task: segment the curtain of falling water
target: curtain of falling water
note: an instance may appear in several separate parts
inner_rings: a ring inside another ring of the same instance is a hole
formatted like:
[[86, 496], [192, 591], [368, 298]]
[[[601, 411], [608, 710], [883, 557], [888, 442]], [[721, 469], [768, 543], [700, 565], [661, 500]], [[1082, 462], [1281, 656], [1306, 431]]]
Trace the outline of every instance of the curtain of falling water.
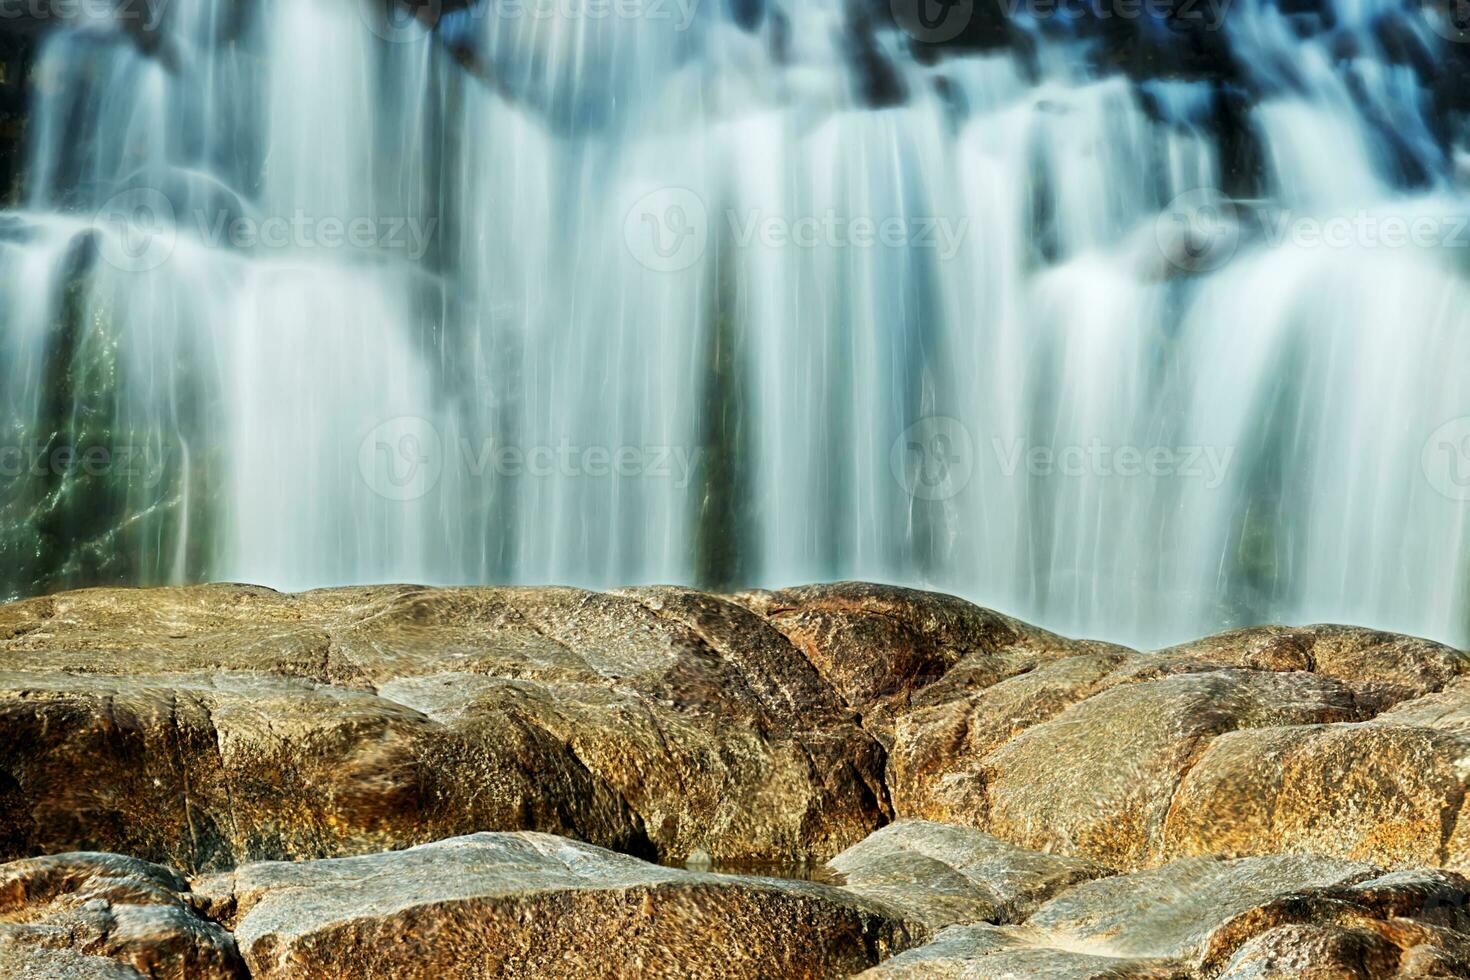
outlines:
[[[997, 51], [918, 60], [898, 29], [879, 28], [868, 43], [892, 71], [891, 98], [869, 92], [840, 0], [773, 5], [749, 28], [749, 5], [649, 4], [643, 16], [587, 16], [579, 4], [478, 7], [446, 16], [436, 32], [379, 17], [364, 0], [181, 1], [172, 5], [162, 54], [92, 32], [54, 35], [38, 64], [25, 204], [0, 228], [0, 394], [6, 447], [127, 451], [130, 465], [0, 468], [0, 588], [13, 595], [81, 584], [235, 579], [290, 589], [372, 581], [765, 585], [854, 576], [946, 589], [1062, 630], [1151, 645], [1258, 620], [1347, 620], [1464, 641], [1466, 512], [1450, 454], [1462, 448], [1470, 284], [1453, 242], [1387, 249], [1360, 238], [1331, 248], [1265, 232], [1338, 217], [1453, 219], [1467, 210], [1412, 71], [1385, 57], [1371, 25], [1390, 5], [1343, 4], [1335, 16], [1359, 53], [1347, 63], [1265, 3], [1240, 5], [1227, 28], [1258, 102], [1246, 120], [1263, 162], [1258, 188], [1230, 187], [1209, 82], [1128, 78], [1086, 65], [1079, 39], [1041, 31], [1028, 55]], [[1214, 214], [1205, 255], [1187, 251], [1198, 215], [1176, 202], [1215, 201], [1215, 188], [1250, 198], [1239, 226]], [[230, 236], [233, 221], [259, 230], [274, 219], [292, 226], [282, 239]], [[332, 221], [372, 228], [362, 241], [325, 243]]]

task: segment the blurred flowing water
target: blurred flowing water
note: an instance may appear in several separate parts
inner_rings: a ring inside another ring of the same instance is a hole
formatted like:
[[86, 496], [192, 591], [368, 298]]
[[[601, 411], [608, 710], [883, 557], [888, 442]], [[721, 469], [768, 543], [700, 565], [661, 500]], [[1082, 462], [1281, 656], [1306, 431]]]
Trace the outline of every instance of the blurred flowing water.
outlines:
[[98, 30], [54, 32], [37, 62], [23, 206], [0, 219], [0, 444], [0, 592], [23, 594], [76, 585], [231, 579], [293, 589], [361, 582], [774, 585], [854, 577], [944, 589], [1061, 630], [1151, 646], [1257, 621], [1351, 621], [1465, 642], [1470, 482], [1470, 298], [1462, 117], [1437, 103], [1431, 78], [1461, 51], [1441, 12], [1377, 0], [1288, 5], [1240, 0], [1200, 34], [1148, 22], [1166, 52], [1207, 37], [1227, 45], [1235, 76], [1130, 69], [1080, 20], [1013, 3], [1007, 45], [937, 46], [899, 7], [859, 0], [476, 4], [424, 24], [361, 0], [173, 0], [155, 46]]

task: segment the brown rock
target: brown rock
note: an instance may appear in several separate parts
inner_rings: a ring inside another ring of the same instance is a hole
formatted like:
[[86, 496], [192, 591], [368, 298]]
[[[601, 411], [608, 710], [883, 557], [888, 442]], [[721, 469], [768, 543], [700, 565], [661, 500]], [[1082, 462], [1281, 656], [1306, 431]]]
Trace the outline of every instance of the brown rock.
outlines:
[[[1096, 946], [1115, 956], [1176, 958], [1208, 976], [1225, 969], [1261, 969], [1288, 959], [1301, 969], [1322, 970], [1360, 953], [1372, 961], [1395, 962], [1405, 951], [1418, 947], [1433, 948], [1445, 962], [1453, 962], [1470, 938], [1460, 931], [1470, 922], [1464, 911], [1470, 896], [1470, 880], [1448, 872], [1382, 874], [1367, 865], [1321, 858], [1278, 856], [1221, 861], [1199, 858], [1180, 860], [1155, 870], [1081, 884], [1041, 907], [1026, 923], [1063, 947]], [[1279, 931], [1285, 925], [1311, 928]]]
[[201, 917], [189, 901], [189, 885], [168, 869], [117, 855], [78, 853], [31, 859], [0, 866], [0, 970], [6, 976], [150, 977], [159, 980], [229, 980], [246, 976], [232, 937], [218, 925]]
[[1198, 657], [1218, 663], [1272, 671], [1307, 671], [1344, 680], [1377, 684], [1390, 689], [1399, 701], [1437, 691], [1467, 670], [1464, 653], [1433, 641], [1357, 627], [1318, 625], [1299, 628], [1268, 626], [1238, 630], [1163, 651], [1163, 657]]
[[1330, 888], [1372, 879], [1376, 871], [1367, 865], [1313, 858], [1271, 857], [1224, 861], [1199, 858], [1177, 861], [1158, 869], [1082, 884], [1044, 905], [1027, 921], [1027, 925], [1069, 943], [1095, 946], [1115, 956], [1171, 958], [1202, 965], [1217, 962], [1240, 945], [1245, 928], [1264, 929], [1259, 911], [1284, 897], [1315, 889]]
[[926, 821], [904, 821], [885, 827], [828, 863], [847, 889], [902, 910], [906, 916], [936, 930], [955, 924], [1020, 921], [1042, 902], [1074, 884], [1111, 873], [1086, 861], [1024, 850], [976, 830]]
[[880, 748], [783, 634], [740, 605], [686, 590], [654, 588], [606, 595], [567, 589], [346, 589], [287, 596], [252, 587], [74, 592], [0, 608], [0, 855], [104, 847], [162, 860], [193, 871], [227, 868], [245, 860], [366, 853], [484, 829], [545, 829], [626, 850], [680, 859], [699, 848], [725, 862], [824, 859], [865, 836], [887, 816]]
[[1470, 841], [1458, 824], [1470, 763], [1470, 738], [1436, 729], [1374, 723], [1267, 729], [1231, 733], [1213, 742], [1181, 783], [1163, 832], [1168, 856], [1207, 854], [1230, 856], [1290, 852], [1342, 857], [1390, 867], [1445, 866], [1463, 868], [1470, 862]]
[[1274, 857], [1220, 862], [1197, 858], [1176, 862], [1159, 869], [1078, 884], [1047, 903], [1020, 926], [960, 925], [942, 931], [928, 944], [902, 953], [866, 974], [876, 978], [1013, 978], [1051, 976], [1087, 978], [1231, 977], [1235, 980], [1298, 977], [1312, 978], [1470, 976], [1466, 932], [1470, 881], [1456, 874], [1436, 871], [1381, 874], [1366, 865], [1310, 858]]
[[1230, 980], [1369, 980], [1395, 976], [1402, 952], [1386, 940], [1368, 930], [1338, 927], [1292, 924], [1271, 929], [1242, 946], [1236, 953], [1221, 976]]
[[909, 943], [909, 931], [894, 912], [835, 888], [810, 883], [689, 873], [662, 867], [572, 841], [539, 834], [481, 834], [387, 854], [294, 864], [269, 863], [245, 866], [234, 874], [238, 940], [255, 978], [331, 978], [381, 976], [425, 978], [640, 976], [644, 977], [822, 977], [848, 975], [873, 964]]
[[1197, 674], [1183, 674], [1113, 688], [1073, 706], [1022, 734], [984, 758], [983, 771], [987, 809], [981, 825], [997, 836], [1032, 849], [1086, 857], [1112, 867], [1134, 869], [1160, 863], [1166, 814], [1181, 779], [1214, 737], [1235, 729], [1351, 719], [1361, 713], [1351, 690], [1339, 682], [1309, 674], [1279, 674], [1228, 670]]
[[[1093, 643], [1027, 639], [968, 655], [912, 696], [894, 720], [887, 777], [897, 815], [972, 825], [1006, 835], [1004, 828], [989, 824], [990, 786], [987, 755], [1072, 706], [1120, 687], [1182, 675], [1215, 673], [1227, 668], [1286, 676], [1310, 674], [1335, 680], [1344, 694], [1347, 719], [1367, 719], [1409, 699], [1421, 698], [1425, 712], [1444, 708], [1433, 703], [1441, 688], [1451, 689], [1467, 666], [1465, 657], [1452, 649], [1425, 640], [1348, 627], [1319, 626], [1302, 629], [1267, 627], [1239, 631], [1149, 655]], [[1202, 731], [1200, 747], [1212, 734]]]
[[945, 822], [983, 826], [987, 815], [986, 780], [982, 772], [986, 756], [1026, 730], [1053, 717], [1104, 687], [1127, 655], [1111, 652], [1056, 659], [946, 703], [917, 709], [899, 718], [886, 770], [894, 806], [898, 814]]
[[844, 583], [743, 594], [733, 598], [764, 616], [796, 646], [846, 702], [861, 714], [866, 725], [888, 743], [895, 717], [911, 707], [943, 703], [976, 688], [984, 688], [1044, 661], [1079, 654], [1124, 650], [1107, 644], [1069, 640], [957, 598], [914, 590], [861, 583]]

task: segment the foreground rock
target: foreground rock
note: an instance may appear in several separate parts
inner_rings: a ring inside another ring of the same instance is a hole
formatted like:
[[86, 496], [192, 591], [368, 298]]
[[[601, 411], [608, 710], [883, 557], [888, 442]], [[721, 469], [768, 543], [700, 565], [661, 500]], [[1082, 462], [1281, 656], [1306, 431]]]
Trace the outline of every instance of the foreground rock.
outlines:
[[1004, 927], [980, 923], [950, 927], [924, 946], [904, 952], [866, 975], [877, 978], [1007, 977], [1124, 978], [1303, 978], [1470, 977], [1469, 880], [1448, 872], [1390, 873], [1351, 862], [1295, 857], [1272, 857], [1221, 861], [1189, 858], [1156, 870], [1082, 883], [1040, 907], [1022, 926]]
[[80, 853], [33, 859], [0, 866], [0, 977], [144, 977], [186, 980], [230, 980], [247, 975], [232, 936], [221, 926], [200, 916], [192, 904], [189, 885], [170, 869], [117, 855]]
[[[290, 596], [243, 586], [73, 593], [0, 606], [0, 858], [79, 850], [115, 850], [198, 873], [269, 859], [311, 859], [392, 850], [475, 832], [536, 830], [674, 863], [705, 854], [724, 867], [825, 861], [897, 818], [970, 826], [1014, 846], [1131, 873], [1190, 856], [1317, 855], [1400, 869], [1470, 865], [1470, 827], [1461, 816], [1470, 770], [1470, 676], [1463, 653], [1423, 640], [1350, 627], [1258, 627], [1151, 654], [1055, 635], [949, 596], [849, 583], [721, 597], [673, 587], [597, 593], [566, 589], [344, 589]], [[888, 860], [918, 865], [932, 858], [962, 879], [966, 872], [927, 852]]]
[[1418, 639], [1337, 627], [1246, 630], [1153, 655], [1102, 649], [1070, 656], [1027, 655], [1021, 668], [989, 684], [945, 679], [930, 685], [924, 700], [897, 719], [887, 780], [898, 814], [971, 825], [1025, 847], [1088, 858], [1124, 871], [1152, 867], [1176, 857], [1198, 854], [1239, 856], [1288, 850], [1367, 861], [1388, 867], [1463, 866], [1470, 857], [1470, 837], [1457, 827], [1470, 765], [1470, 693], [1461, 679], [1468, 666], [1459, 651]]
[[0, 865], [0, 976], [204, 980], [242, 977], [353, 980], [360, 978], [802, 977], [947, 978], [1155, 978], [1255, 980], [1470, 977], [1470, 880], [1451, 871], [1387, 871], [1357, 862], [1298, 856], [1177, 860], [1157, 869], [1113, 876], [1084, 862], [1022, 850], [968, 828], [907, 821], [884, 829], [833, 861], [846, 883], [836, 884], [686, 872], [566, 839], [537, 833], [484, 833], [388, 853], [316, 861], [257, 863], [187, 883], [169, 869], [110, 854], [72, 854]]
[[922, 821], [903, 821], [884, 828], [828, 863], [847, 889], [902, 910], [908, 916], [935, 930], [958, 923], [1021, 921], [1042, 902], [1077, 883], [1111, 874], [1108, 870], [1085, 861], [1028, 851], [969, 828]]
[[909, 930], [892, 911], [837, 889], [811, 883], [697, 874], [661, 867], [568, 840], [539, 834], [481, 834], [395, 853], [297, 864], [267, 863], [243, 867], [229, 879], [210, 883], [237, 922], [236, 935], [254, 978], [445, 977], [734, 976], [826, 977], [851, 975], [909, 944]]
[[288, 596], [256, 588], [221, 586], [190, 589], [80, 592], [0, 607], [0, 857], [103, 847], [195, 870], [225, 869], [250, 860], [320, 857], [391, 849], [485, 829], [554, 831], [626, 851], [680, 860], [699, 849], [725, 861], [788, 861], [830, 857], [888, 819], [881, 748], [788, 639], [743, 606], [685, 590], [651, 589], [605, 595], [572, 590], [353, 589]]

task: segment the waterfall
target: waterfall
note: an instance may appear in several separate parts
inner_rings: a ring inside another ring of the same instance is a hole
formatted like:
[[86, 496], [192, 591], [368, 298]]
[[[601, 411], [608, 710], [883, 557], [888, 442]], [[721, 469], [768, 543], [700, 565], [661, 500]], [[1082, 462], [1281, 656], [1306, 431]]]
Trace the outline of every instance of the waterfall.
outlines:
[[1470, 355], [1470, 207], [1466, 207], [1468, 48], [1443, 9], [1395, 0], [1217, 0], [1182, 26], [1176, 4], [1143, 4], [1132, 21], [1107, 20], [1108, 4], [961, 4], [961, 33], [912, 17], [911, 0], [502, 0], [399, 6], [397, 0], [174, 0], [149, 38], [92, 24], [50, 32], [33, 68], [23, 196], [0, 224], [0, 593], [14, 596], [79, 585], [238, 580], [289, 589], [386, 581], [615, 585], [670, 581], [733, 588], [855, 577], [942, 589], [1067, 632], [1154, 646], [1245, 622], [1349, 621], [1470, 642], [1470, 396], [1455, 375]]

